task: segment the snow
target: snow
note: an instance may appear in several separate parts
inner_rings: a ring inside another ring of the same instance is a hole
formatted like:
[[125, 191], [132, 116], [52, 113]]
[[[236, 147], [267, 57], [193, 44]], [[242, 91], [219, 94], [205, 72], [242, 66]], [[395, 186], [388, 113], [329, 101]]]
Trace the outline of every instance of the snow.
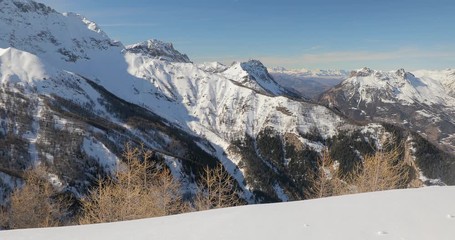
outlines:
[[10, 48], [4, 49], [0, 49], [0, 79], [1, 83], [16, 83], [20, 81], [23, 82], [32, 83], [37, 80], [40, 80], [48, 78], [50, 73], [51, 74], [55, 72], [54, 68], [49, 68], [45, 67], [45, 63], [35, 55], [9, 47]]
[[260, 61], [255, 60], [251, 60], [247, 62], [234, 62], [228, 69], [221, 73], [229, 79], [240, 84], [241, 85], [259, 92], [261, 93], [274, 95], [275, 96], [281, 95], [285, 95], [286, 90], [277, 83], [268, 72], [266, 68]]
[[416, 113], [428, 118], [431, 118], [433, 115], [427, 111], [423, 110], [420, 110], [416, 111]]
[[198, 68], [207, 72], [218, 73], [223, 72], [228, 69], [228, 67], [221, 63], [217, 62], [203, 62], [205, 63], [198, 64]]
[[283, 202], [288, 202], [289, 200], [289, 198], [284, 191], [281, 186], [277, 183], [275, 183], [273, 187], [275, 191], [276, 192], [279, 199]]
[[181, 189], [183, 194], [188, 194], [188, 193], [193, 195], [197, 193], [198, 189], [198, 188], [197, 184], [192, 181], [189, 178], [183, 171], [184, 171], [183, 166], [180, 160], [173, 157], [167, 156], [163, 156], [165, 161], [165, 163], [169, 168], [174, 179], [178, 180], [181, 185]]
[[[405, 105], [417, 104], [440, 105], [455, 107], [455, 98], [451, 94], [450, 90], [455, 90], [455, 77], [451, 75], [452, 71], [427, 71], [423, 70], [414, 72], [415, 74], [407, 72], [403, 69], [387, 72], [364, 68], [357, 71], [348, 79], [342, 82], [342, 86], [352, 86], [356, 90], [350, 93], [353, 97], [355, 92], [360, 93], [359, 102], [371, 103], [375, 101], [374, 96], [379, 92], [385, 93], [380, 100], [385, 103], [399, 103]], [[453, 84], [453, 89], [447, 88], [449, 84]], [[383, 98], [387, 96], [390, 98]]]
[[0, 239], [17, 240], [32, 239], [36, 240], [71, 239], [81, 239], [90, 240], [107, 239], [111, 240], [122, 239], [144, 240], [153, 239], [193, 239], [197, 240], [212, 239], [222, 240], [267, 239], [350, 240], [380, 239], [389, 240], [426, 240], [430, 239], [445, 240], [452, 240], [455, 236], [455, 187], [427, 187], [429, 188], [400, 190], [352, 195], [322, 199], [275, 204], [254, 205], [156, 218], [114, 223], [56, 228], [6, 231], [0, 232]]
[[[243, 137], [245, 132], [255, 137], [265, 126], [272, 126], [280, 132], [297, 132], [295, 128], [300, 128], [301, 132], [306, 132], [317, 123], [325, 129], [321, 132], [325, 135], [334, 134], [335, 124], [342, 120], [326, 108], [299, 102], [283, 97], [276, 97], [257, 93], [255, 89], [240, 86], [227, 76], [238, 79], [248, 75], [246, 71], [238, 69], [242, 75], [230, 75], [225, 72], [217, 74], [205, 71], [191, 63], [173, 63], [162, 61], [139, 54], [127, 52], [125, 56], [128, 66], [128, 73], [148, 81], [143, 82], [139, 96], [146, 98], [147, 89], [156, 89], [160, 93], [158, 99], [150, 99], [150, 101], [143, 101], [141, 105], [145, 106], [169, 120], [180, 124], [183, 128], [205, 137], [210, 141], [225, 146], [229, 146], [229, 141], [239, 137]], [[290, 112], [296, 113], [290, 116], [278, 111], [269, 111], [285, 105]], [[228, 143], [220, 143], [219, 138], [223, 139]]]
[[31, 158], [32, 164], [34, 165], [38, 164], [39, 159], [38, 156], [38, 152], [36, 148], [36, 142], [38, 141], [39, 137], [39, 132], [40, 128], [39, 121], [41, 117], [42, 108], [40, 102], [38, 102], [36, 107], [36, 111], [33, 116], [33, 122], [31, 127], [32, 127], [31, 131], [28, 131], [25, 135], [24, 133], [23, 138], [27, 139], [29, 142], [29, 151]]
[[404, 69], [386, 72], [364, 68], [352, 72], [349, 78], [322, 96], [323, 101], [345, 110], [350, 114], [357, 114], [356, 109], [360, 110], [362, 115], [366, 119], [373, 119], [402, 124], [405, 128], [421, 132], [433, 142], [437, 142], [443, 148], [453, 150], [455, 145], [449, 141], [443, 140], [454, 133], [455, 99], [455, 73], [454, 69], [438, 70], [421, 70], [407, 73]]
[[444, 88], [445, 90], [450, 96], [455, 97], [455, 69], [447, 69], [445, 70], [436, 71], [422, 70], [416, 71], [415, 70], [414, 75], [421, 78], [428, 78], [440, 83]]
[[82, 148], [85, 153], [99, 162], [99, 163], [106, 171], [113, 172], [115, 171], [120, 161], [115, 154], [113, 154], [105, 145], [100, 142], [94, 139], [92, 139], [84, 138]]

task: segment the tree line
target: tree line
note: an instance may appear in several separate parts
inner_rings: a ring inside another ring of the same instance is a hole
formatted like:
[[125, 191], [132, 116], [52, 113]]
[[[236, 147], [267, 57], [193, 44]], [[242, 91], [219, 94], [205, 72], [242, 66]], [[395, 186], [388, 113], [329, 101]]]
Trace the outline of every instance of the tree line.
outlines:
[[[0, 223], [1, 229], [11, 229], [45, 227], [112, 222], [163, 216], [182, 213], [241, 205], [246, 203], [240, 197], [235, 181], [226, 171], [221, 164], [213, 168], [205, 167], [197, 184], [197, 190], [189, 197], [183, 197], [180, 181], [174, 178], [170, 170], [164, 165], [151, 161], [152, 152], [143, 148], [127, 146], [123, 156], [123, 160], [112, 176], [98, 180], [94, 187], [89, 190], [85, 196], [75, 200], [57, 189], [49, 182], [45, 168], [40, 166], [27, 171], [24, 175], [24, 184], [12, 193], [6, 206], [0, 209]], [[307, 194], [310, 198], [317, 198], [347, 194], [403, 188], [420, 185], [410, 181], [409, 168], [403, 161], [399, 161], [400, 152], [396, 148], [389, 150], [378, 150], [373, 154], [365, 155], [361, 164], [357, 164], [350, 175], [342, 174], [336, 162], [331, 157], [327, 150], [323, 152], [319, 158], [317, 171], [313, 172], [311, 187], [306, 188]]]

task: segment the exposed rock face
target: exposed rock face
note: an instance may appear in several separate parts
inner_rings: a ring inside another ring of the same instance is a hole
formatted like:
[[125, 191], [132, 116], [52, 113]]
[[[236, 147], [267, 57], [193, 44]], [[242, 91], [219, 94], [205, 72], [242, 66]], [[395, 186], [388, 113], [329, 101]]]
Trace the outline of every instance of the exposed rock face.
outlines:
[[177, 62], [190, 63], [190, 60], [186, 54], [182, 54], [175, 49], [171, 43], [165, 43], [156, 39], [152, 39], [144, 42], [132, 45], [126, 47], [126, 51], [133, 53], [139, 53], [145, 55], [149, 57], [172, 62]]

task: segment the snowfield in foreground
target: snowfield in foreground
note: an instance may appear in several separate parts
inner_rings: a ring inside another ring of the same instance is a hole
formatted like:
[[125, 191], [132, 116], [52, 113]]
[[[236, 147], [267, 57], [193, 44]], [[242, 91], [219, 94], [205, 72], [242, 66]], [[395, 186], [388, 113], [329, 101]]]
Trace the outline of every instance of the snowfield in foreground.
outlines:
[[60, 239], [77, 239], [92, 240], [107, 239], [111, 240], [120, 239], [148, 240], [153, 239], [193, 239], [197, 240], [212, 239], [222, 240], [227, 239], [259, 239], [352, 240], [382, 239], [407, 240], [455, 240], [455, 187], [428, 187], [428, 188], [371, 193], [330, 198], [286, 203], [262, 205], [254, 205], [186, 214], [166, 217], [125, 222], [47, 229], [35, 229], [8, 231], [0, 232], [0, 239], [16, 240], [21, 239], [45, 240]]

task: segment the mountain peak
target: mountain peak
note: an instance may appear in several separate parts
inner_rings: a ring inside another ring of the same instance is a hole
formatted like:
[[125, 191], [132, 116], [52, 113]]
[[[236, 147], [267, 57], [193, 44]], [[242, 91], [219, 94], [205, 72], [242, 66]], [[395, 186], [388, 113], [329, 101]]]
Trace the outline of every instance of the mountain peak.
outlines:
[[235, 62], [224, 72], [228, 75], [236, 76], [240, 76], [244, 79], [241, 81], [245, 83], [248, 82], [254, 83], [261, 85], [260, 81], [261, 82], [266, 83], [275, 83], [274, 79], [269, 73], [264, 65], [258, 60], [250, 60], [246, 62]]
[[395, 73], [396, 75], [402, 78], [406, 78], [406, 76], [407, 72], [402, 68], [400, 69], [398, 69]]
[[9, 9], [9, 10], [13, 10], [25, 13], [30, 12], [34, 12], [47, 15], [48, 14], [56, 11], [50, 7], [49, 7], [44, 4], [40, 3], [30, 0], [2, 0], [0, 3], [1, 8], [3, 11]]
[[224, 75], [231, 80], [236, 82], [243, 86], [254, 90], [261, 93], [266, 94], [277, 96], [282, 95], [290, 96], [295, 97], [299, 97], [296, 93], [279, 85], [269, 73], [266, 67], [258, 60], [250, 60], [246, 62], [234, 62], [228, 69], [223, 72], [223, 76]]
[[152, 39], [139, 43], [127, 46], [126, 49], [129, 52], [134, 53], [138, 53], [143, 54], [150, 57], [162, 60], [173, 62], [178, 62], [189, 63], [191, 62], [187, 55], [183, 54], [176, 50], [174, 48], [172, 43], [166, 43], [162, 41], [154, 39]]
[[261, 79], [267, 82], [274, 82], [273, 77], [268, 73], [267, 69], [263, 64], [263, 63], [258, 60], [252, 60], [254, 59], [250, 60], [249, 61], [240, 63], [241, 68], [245, 71], [251, 75], [255, 76], [259, 76], [260, 78]]
[[100, 55], [100, 52], [115, 48], [115, 52], [124, 46], [113, 40], [100, 30], [96, 24], [78, 14], [70, 13], [62, 14], [43, 4], [28, 0], [0, 0], [0, 48], [6, 48], [11, 47], [34, 54], [50, 62], [62, 64], [62, 60], [71, 64], [77, 62], [91, 59]]
[[352, 71], [350, 77], [364, 77], [371, 76], [375, 71], [367, 67], [365, 67], [356, 71]]

